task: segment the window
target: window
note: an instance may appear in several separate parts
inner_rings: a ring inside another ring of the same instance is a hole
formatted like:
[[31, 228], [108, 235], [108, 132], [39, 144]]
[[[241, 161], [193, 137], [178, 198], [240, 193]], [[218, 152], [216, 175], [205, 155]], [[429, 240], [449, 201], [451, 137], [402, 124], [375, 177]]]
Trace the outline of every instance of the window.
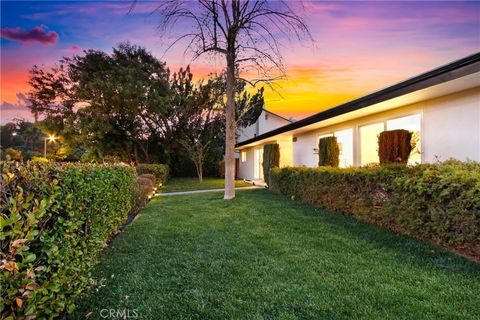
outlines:
[[387, 120], [386, 125], [388, 130], [404, 129], [412, 132], [412, 143], [414, 146], [409, 158], [409, 164], [421, 163], [421, 149], [420, 151], [421, 143], [421, 137], [420, 133], [421, 129], [421, 118], [420, 114], [413, 115]]
[[326, 137], [333, 136], [337, 137], [337, 141], [339, 148], [340, 153], [339, 156], [339, 166], [344, 167], [353, 166], [353, 129], [347, 129], [345, 130], [337, 131], [333, 133], [325, 134], [319, 136], [319, 139]]
[[337, 142], [340, 150], [339, 161], [339, 166], [345, 168], [343, 167], [348, 167], [353, 165], [353, 129], [347, 129], [345, 130], [337, 131], [333, 134], [337, 137]]
[[241, 151], [241, 162], [246, 162], [246, 152], [245, 151]]
[[360, 151], [361, 165], [364, 165], [372, 163], [379, 163], [378, 152], [378, 135], [385, 130], [385, 126], [384, 122], [375, 123], [367, 125], [360, 127]]

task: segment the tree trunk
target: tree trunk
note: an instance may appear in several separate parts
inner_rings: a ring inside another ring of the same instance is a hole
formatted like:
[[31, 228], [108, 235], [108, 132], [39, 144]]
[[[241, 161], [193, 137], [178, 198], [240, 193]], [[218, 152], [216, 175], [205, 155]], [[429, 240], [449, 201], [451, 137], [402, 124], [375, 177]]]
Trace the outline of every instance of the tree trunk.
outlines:
[[200, 165], [198, 173], [199, 182], [202, 183], [203, 183], [203, 171], [202, 167], [204, 167], [200, 164]]
[[235, 133], [236, 129], [235, 112], [235, 50], [234, 46], [229, 46], [227, 54], [227, 66], [226, 89], [227, 94], [225, 116], [226, 135], [225, 148], [225, 190], [224, 199], [226, 200], [235, 198], [234, 178], [235, 180]]

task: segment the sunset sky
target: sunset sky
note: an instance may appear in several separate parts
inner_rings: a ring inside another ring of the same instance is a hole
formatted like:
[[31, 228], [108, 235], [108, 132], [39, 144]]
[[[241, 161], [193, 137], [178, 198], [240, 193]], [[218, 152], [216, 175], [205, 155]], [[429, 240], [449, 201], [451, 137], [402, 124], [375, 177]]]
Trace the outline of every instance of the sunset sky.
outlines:
[[[283, 49], [289, 79], [279, 82], [278, 93], [267, 91], [266, 108], [282, 115], [299, 119], [395, 83], [435, 67], [480, 51], [480, 2], [434, 2], [430, 1], [414, 2], [354, 2], [338, 1], [332, 2], [306, 1], [302, 13], [309, 26], [315, 41], [314, 45], [304, 42], [286, 43]], [[164, 53], [171, 40], [157, 29], [158, 16], [153, 11], [157, 3], [141, 1], [129, 15], [130, 2], [32, 1], [1, 1], [1, 124], [15, 117], [31, 118], [26, 107], [25, 95], [28, 90], [28, 71], [34, 64], [51, 66], [63, 56], [81, 54], [83, 49], [99, 49], [110, 52], [112, 47], [123, 41], [144, 46], [167, 63], [172, 71], [190, 63], [197, 79], [204, 77], [213, 70], [219, 70], [223, 65], [223, 59], [200, 59], [192, 62], [189, 56], [183, 54], [184, 46], [180, 45]]]

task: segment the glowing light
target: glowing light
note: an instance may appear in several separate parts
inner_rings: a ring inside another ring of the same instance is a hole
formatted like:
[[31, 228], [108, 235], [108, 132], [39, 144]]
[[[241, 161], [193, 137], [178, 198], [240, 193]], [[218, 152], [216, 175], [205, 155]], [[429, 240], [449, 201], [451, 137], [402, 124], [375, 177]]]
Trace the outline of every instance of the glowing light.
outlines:
[[53, 135], [49, 135], [48, 140], [51, 142], [53, 142], [58, 138]]

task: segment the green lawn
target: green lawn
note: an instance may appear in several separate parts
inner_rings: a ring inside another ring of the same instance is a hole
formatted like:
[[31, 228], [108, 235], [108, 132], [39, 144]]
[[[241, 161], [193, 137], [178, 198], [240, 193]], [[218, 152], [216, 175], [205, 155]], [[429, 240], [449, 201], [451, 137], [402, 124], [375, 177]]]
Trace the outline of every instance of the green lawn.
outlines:
[[141, 216], [111, 243], [102, 256], [95, 273], [99, 285], [82, 302], [77, 314], [73, 318], [83, 319], [91, 311], [90, 319], [100, 319], [99, 313], [102, 309], [129, 310], [141, 319], [480, 319], [480, 265], [448, 252], [436, 246], [410, 239], [338, 214], [322, 211], [260, 189], [239, 191], [235, 200], [224, 202], [220, 192], [168, 197], [158, 197], [142, 212]]
[[[198, 178], [171, 178], [165, 186], [162, 187], [161, 192], [173, 192], [186, 191], [206, 189], [211, 189], [224, 188], [224, 179], [214, 178], [204, 178], [202, 183], [199, 183]], [[243, 180], [235, 180], [235, 187], [241, 187], [252, 186], [252, 184], [244, 182]]]

